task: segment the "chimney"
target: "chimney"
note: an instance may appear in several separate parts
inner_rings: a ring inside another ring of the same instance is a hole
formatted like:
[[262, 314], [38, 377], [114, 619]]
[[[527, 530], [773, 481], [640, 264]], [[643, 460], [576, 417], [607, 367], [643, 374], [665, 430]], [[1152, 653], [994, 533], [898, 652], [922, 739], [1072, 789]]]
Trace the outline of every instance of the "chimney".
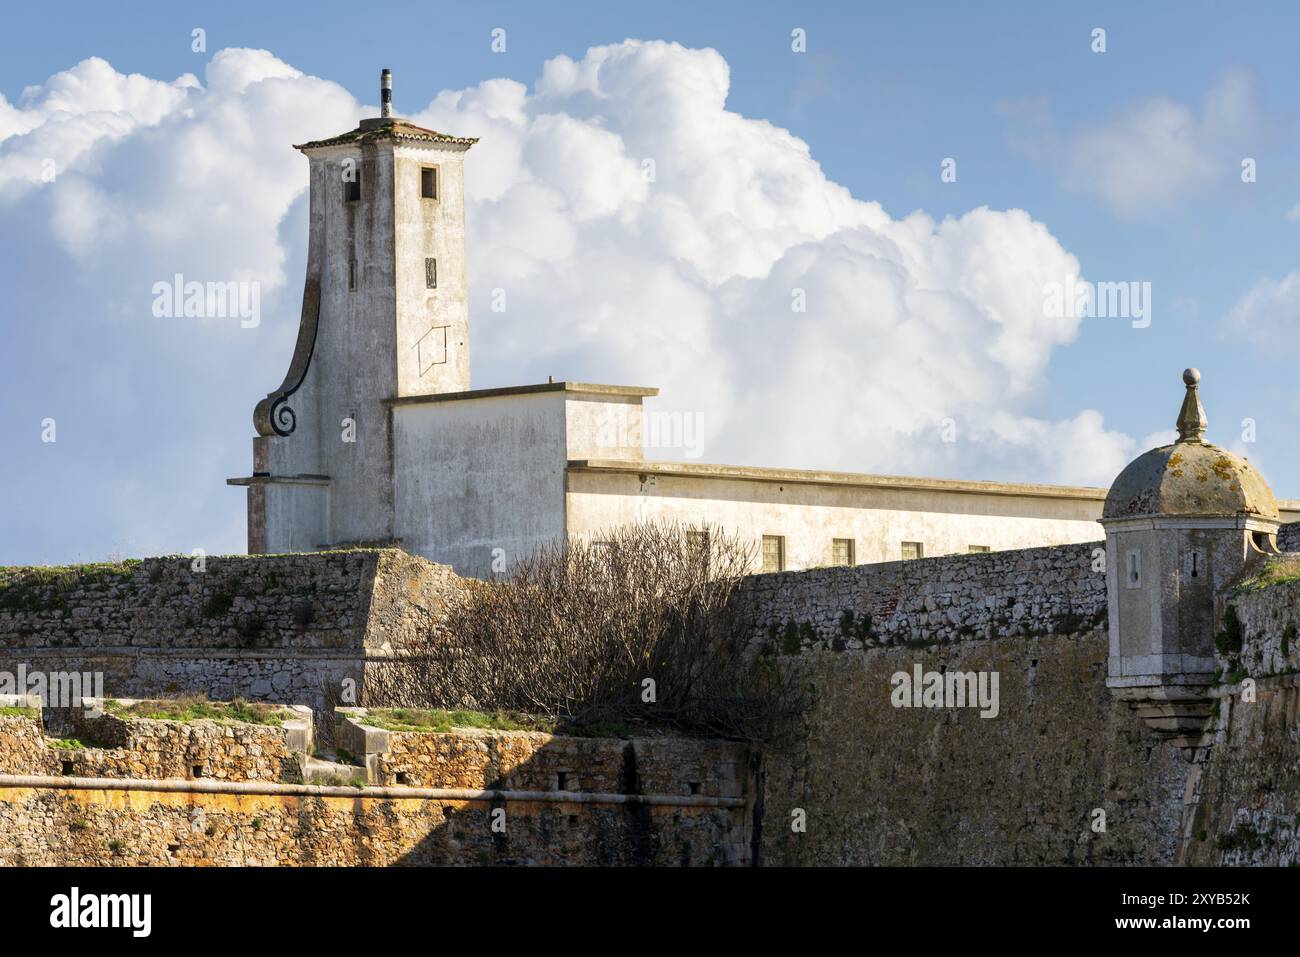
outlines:
[[386, 68], [381, 70], [381, 118], [388, 118], [392, 116], [392, 75], [390, 70]]

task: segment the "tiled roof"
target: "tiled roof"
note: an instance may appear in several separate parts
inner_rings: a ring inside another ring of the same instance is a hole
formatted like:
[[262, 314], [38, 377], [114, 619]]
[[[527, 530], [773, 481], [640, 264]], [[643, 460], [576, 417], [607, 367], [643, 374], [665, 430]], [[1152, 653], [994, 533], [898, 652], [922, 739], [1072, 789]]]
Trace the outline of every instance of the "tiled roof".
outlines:
[[371, 143], [387, 140], [441, 143], [468, 147], [477, 142], [477, 138], [459, 137], [424, 128], [403, 120], [372, 124], [365, 124], [349, 132], [325, 139], [296, 145], [295, 149], [304, 150], [338, 145]]

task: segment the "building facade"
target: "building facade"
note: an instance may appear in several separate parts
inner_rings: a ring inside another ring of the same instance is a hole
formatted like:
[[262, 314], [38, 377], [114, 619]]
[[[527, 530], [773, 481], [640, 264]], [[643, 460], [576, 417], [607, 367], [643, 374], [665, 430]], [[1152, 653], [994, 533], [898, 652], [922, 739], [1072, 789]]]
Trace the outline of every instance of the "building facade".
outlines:
[[598, 540], [613, 527], [658, 519], [718, 527], [753, 543], [757, 571], [775, 571], [1098, 540], [1105, 489], [935, 479], [648, 461], [642, 447], [643, 404], [657, 389], [569, 382], [471, 390], [463, 170], [473, 140], [424, 129], [391, 115], [390, 77], [384, 72], [384, 114], [340, 135], [298, 146], [310, 163], [310, 229], [307, 274], [298, 340], [283, 384], [256, 405], [252, 475], [228, 480], [247, 489], [249, 553], [299, 552], [366, 543], [392, 543], [469, 575], [487, 576], [533, 548], [570, 535]]

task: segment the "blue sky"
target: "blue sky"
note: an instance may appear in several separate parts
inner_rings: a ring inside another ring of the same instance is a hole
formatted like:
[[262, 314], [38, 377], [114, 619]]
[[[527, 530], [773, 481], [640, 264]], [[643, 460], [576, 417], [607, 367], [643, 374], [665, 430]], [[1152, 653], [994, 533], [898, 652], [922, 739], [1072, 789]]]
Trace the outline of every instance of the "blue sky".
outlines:
[[[129, 15], [102, 3], [8, 10], [0, 43], [0, 92], [8, 104], [91, 56], [165, 84], [192, 73], [202, 85], [214, 54], [226, 48], [254, 48], [373, 105], [378, 67], [394, 69], [398, 109], [428, 121], [475, 122], [430, 104], [440, 90], [467, 90], [504, 76], [534, 89], [547, 61], [632, 38], [718, 51], [730, 72], [726, 111], [788, 131], [806, 143], [824, 178], [900, 222], [917, 210], [937, 223], [982, 208], [1026, 211], [1091, 280], [1151, 282], [1152, 323], [1143, 329], [1117, 319], [1085, 319], [1009, 389], [1008, 407], [955, 394], [952, 405], [986, 421], [1001, 412], [1032, 421], [1026, 435], [1094, 409], [1112, 434], [1104, 454], [1129, 456], [1177, 415], [1182, 367], [1200, 366], [1212, 438], [1259, 463], [1280, 497], [1300, 497], [1291, 424], [1300, 407], [1291, 367], [1300, 291], [1285, 284], [1296, 265], [1300, 173], [1295, 112], [1297, 11], [1292, 5], [1152, 4], [825, 4], [809, 11], [781, 3], [662, 4], [344, 5], [134, 4]], [[298, 193], [255, 236], [283, 251], [282, 283], [268, 282], [266, 323], [257, 331], [147, 329], [147, 300], [115, 284], [172, 275], [165, 245], [94, 220], [138, 201], [147, 230], [174, 205], [150, 195], [151, 177], [166, 177], [173, 117], [97, 145], [46, 190], [22, 189], [0, 177], [0, 273], [5, 349], [0, 361], [6, 503], [0, 510], [0, 563], [93, 560], [107, 554], [239, 549], [244, 502], [221, 479], [248, 471], [249, 409], [283, 374], [301, 280], [304, 203]], [[1105, 484], [1104, 472], [1071, 463], [1069, 437], [1031, 455], [1020, 436], [1005, 454], [983, 439], [960, 451], [928, 448], [928, 426], [894, 422], [890, 439], [871, 443], [871, 425], [847, 437], [877, 450], [858, 458], [822, 454], [838, 437], [828, 426], [806, 445], [788, 424], [789, 442], [748, 439], [734, 409], [704, 460]], [[475, 384], [487, 386], [550, 375], [607, 381], [645, 373], [617, 346], [532, 351], [522, 327], [475, 325]], [[231, 276], [247, 266], [230, 249], [250, 242], [218, 225], [224, 248], [206, 260], [203, 239], [230, 197], [197, 181], [176, 267]], [[498, 235], [519, 211], [490, 189], [471, 206], [470, 270], [488, 285], [506, 254]], [[586, 111], [582, 92], [567, 91], [532, 114], [557, 107], [635, 142], [635, 123], [655, 124], [655, 99], [639, 103], [640, 116]], [[733, 382], [753, 375], [744, 320], [723, 310], [710, 344], [732, 361]], [[295, 175], [306, 164], [264, 127], [257, 145], [241, 144], [241, 159]], [[538, 300], [532, 335], [559, 334], [561, 306]], [[699, 260], [691, 281], [707, 293], [728, 279]], [[28, 130], [0, 140], [0, 164], [34, 142]], [[742, 266], [734, 283], [779, 285], [780, 263], [758, 277]], [[682, 387], [687, 402], [707, 415], [725, 402]], [[613, 226], [601, 222], [577, 233], [579, 243], [603, 243]], [[44, 417], [58, 421], [58, 442], [38, 441]], [[925, 358], [899, 354], [898, 383]], [[790, 51], [793, 28], [807, 30], [807, 54]], [[494, 27], [507, 29], [507, 53], [489, 49]], [[191, 52], [190, 31], [206, 29], [207, 53]], [[940, 182], [940, 162], [957, 160], [957, 182]], [[1242, 183], [1240, 161], [1255, 159], [1257, 181]], [[1095, 27], [1106, 30], [1106, 53], [1089, 49]], [[76, 223], [78, 188], [88, 189], [84, 224]], [[808, 332], [811, 365], [828, 340]], [[535, 158], [529, 176], [544, 181], [552, 165]], [[1246, 417], [1256, 420], [1256, 441], [1240, 441]], [[865, 344], [869, 334], [837, 326], [837, 334]], [[935, 354], [963, 346], [959, 339], [933, 342]], [[962, 375], [960, 363], [936, 373], [938, 382]], [[1005, 240], [980, 234], [988, 249]]]

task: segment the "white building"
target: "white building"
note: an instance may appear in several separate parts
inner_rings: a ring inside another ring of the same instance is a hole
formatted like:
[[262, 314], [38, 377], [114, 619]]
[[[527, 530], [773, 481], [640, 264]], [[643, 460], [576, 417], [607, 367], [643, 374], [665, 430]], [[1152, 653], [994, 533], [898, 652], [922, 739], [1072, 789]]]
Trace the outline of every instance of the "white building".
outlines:
[[571, 535], [594, 538], [618, 524], [660, 518], [719, 526], [752, 540], [764, 571], [1097, 540], [1106, 489], [980, 482], [646, 461], [642, 449], [643, 400], [656, 389], [566, 382], [470, 390], [463, 163], [474, 141], [427, 130], [391, 116], [391, 84], [384, 70], [382, 115], [345, 134], [299, 146], [310, 162], [310, 233], [306, 286], [298, 340], [285, 381], [256, 407], [253, 475], [228, 482], [247, 487], [249, 553], [305, 551], [364, 543], [391, 542], [466, 574], [484, 575], [544, 542]]

